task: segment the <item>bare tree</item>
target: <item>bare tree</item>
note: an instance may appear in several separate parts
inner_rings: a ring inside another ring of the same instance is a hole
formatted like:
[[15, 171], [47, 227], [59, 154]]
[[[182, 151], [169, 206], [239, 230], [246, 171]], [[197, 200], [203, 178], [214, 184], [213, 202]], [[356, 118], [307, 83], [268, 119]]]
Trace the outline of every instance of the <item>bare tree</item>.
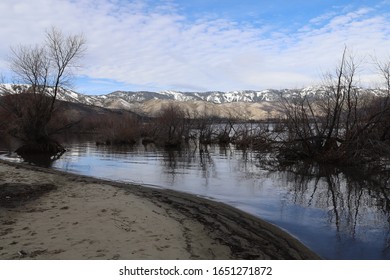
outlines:
[[181, 145], [183, 140], [189, 138], [190, 129], [189, 122], [189, 114], [184, 111], [178, 104], [171, 103], [166, 106], [162, 108], [160, 112], [157, 114], [156, 119], [155, 135], [160, 143], [161, 142], [166, 148], [179, 148]]
[[[281, 102], [287, 123], [288, 131], [283, 147], [284, 155], [295, 158], [311, 158], [319, 161], [330, 162], [344, 162], [356, 163], [374, 160], [383, 155], [383, 150], [390, 150], [383, 145], [383, 139], [388, 137], [388, 129], [387, 120], [389, 116], [388, 96], [382, 100], [360, 89], [357, 84], [357, 76], [358, 65], [355, 58], [345, 48], [340, 62], [336, 69], [335, 74], [326, 74], [323, 90], [319, 96], [304, 96], [291, 100], [282, 97]], [[381, 63], [379, 68], [387, 83], [390, 71], [390, 67]], [[378, 137], [380, 130], [383, 137]], [[378, 147], [382, 147], [379, 151]]]
[[382, 98], [378, 99], [373, 105], [379, 114], [375, 118], [381, 121], [380, 126], [379, 124], [378, 134], [380, 141], [389, 142], [390, 140], [390, 124], [388, 121], [390, 117], [390, 57], [387, 61], [381, 62], [375, 59], [377, 68], [382, 79], [384, 83], [384, 87], [379, 90], [382, 94]]
[[[79, 66], [77, 63], [82, 56], [85, 50], [85, 38], [81, 35], [65, 35], [60, 31], [54, 27], [46, 32], [46, 41], [41, 45], [29, 46], [21, 45], [11, 48], [10, 67], [16, 78], [16, 83], [29, 85], [23, 91], [15, 96], [8, 94], [7, 98], [3, 98], [1, 105], [2, 109], [6, 111], [10, 114], [10, 119], [13, 123], [11, 133], [26, 143], [19, 150], [20, 153], [48, 153], [53, 154], [64, 151], [63, 147], [51, 138], [48, 128], [56, 109], [56, 102], [58, 94], [61, 88], [68, 86], [72, 76], [72, 71]], [[7, 89], [3, 89], [7, 94]]]

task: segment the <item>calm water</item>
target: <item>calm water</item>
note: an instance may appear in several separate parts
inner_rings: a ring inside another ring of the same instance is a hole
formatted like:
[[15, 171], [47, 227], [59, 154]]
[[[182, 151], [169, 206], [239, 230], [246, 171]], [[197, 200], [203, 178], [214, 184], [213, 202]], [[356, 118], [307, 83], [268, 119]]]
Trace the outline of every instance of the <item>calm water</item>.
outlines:
[[[389, 174], [385, 172], [373, 175], [364, 174], [360, 171], [344, 172], [327, 167], [317, 167], [301, 164], [283, 168], [272, 166], [264, 156], [255, 153], [236, 150], [232, 147], [222, 148], [217, 146], [193, 147], [180, 151], [165, 151], [150, 145], [124, 149], [97, 146], [92, 142], [77, 142], [68, 144], [68, 151], [59, 159], [47, 164], [54, 168], [74, 173], [120, 181], [137, 183], [152, 187], [167, 188], [199, 195], [229, 204], [273, 223], [296, 237], [325, 259], [390, 259], [390, 199]], [[17, 157], [4, 148], [0, 151], [2, 158], [19, 161]]]

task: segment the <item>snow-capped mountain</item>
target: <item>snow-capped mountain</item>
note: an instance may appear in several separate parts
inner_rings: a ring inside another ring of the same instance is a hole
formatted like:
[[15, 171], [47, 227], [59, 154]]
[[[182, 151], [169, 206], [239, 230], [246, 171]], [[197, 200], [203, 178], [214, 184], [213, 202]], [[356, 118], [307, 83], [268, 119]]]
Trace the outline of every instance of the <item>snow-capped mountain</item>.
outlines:
[[269, 101], [271, 102], [277, 100], [282, 91], [274, 90], [255, 91], [253, 90], [234, 91], [224, 92], [217, 91], [199, 92], [185, 92], [166, 90], [167, 91], [155, 92], [151, 92], [143, 91], [139, 92], [117, 91], [106, 95], [96, 96], [99, 98], [105, 97], [107, 99], [114, 99], [119, 98], [131, 103], [132, 102], [145, 102], [151, 100], [164, 100], [187, 101], [204, 101], [219, 104], [237, 102], [250, 102], [248, 103], [256, 102]]
[[[286, 98], [296, 98], [300, 97], [313, 98], [322, 98], [329, 90], [324, 86], [312, 86], [300, 89], [285, 89], [279, 90], [269, 89], [260, 91], [250, 90], [235, 91], [223, 92], [219, 91], [197, 92], [166, 91], [156, 92], [150, 92], [144, 91], [138, 92], [122, 91], [118, 91], [105, 95], [95, 96], [94, 98], [109, 100], [116, 99], [121, 99], [127, 102], [132, 103], [137, 102], [141, 103], [151, 100], [163, 100], [186, 101], [204, 101], [216, 104], [221, 104], [239, 102], [250, 103], [273, 102], [281, 99], [281, 97]], [[358, 88], [361, 93], [370, 93], [376, 95], [382, 95], [384, 91], [378, 90]]]
[[[327, 89], [323, 86], [312, 86], [301, 89], [289, 89], [277, 90], [269, 89], [260, 91], [250, 90], [235, 91], [223, 92], [219, 91], [197, 92], [190, 92], [172, 91], [168, 90], [159, 92], [141, 91], [136, 92], [130, 91], [117, 91], [104, 95], [84, 95], [68, 89], [61, 89], [58, 94], [58, 99], [60, 100], [102, 107], [110, 108], [131, 109], [135, 104], [144, 103], [153, 100], [193, 101], [203, 101], [218, 104], [234, 103], [235, 102], [252, 103], [273, 102], [277, 100], [282, 96], [285, 98], [295, 98], [304, 96], [308, 98], [320, 97], [324, 95]], [[29, 85], [2, 84], [0, 87], [0, 96], [9, 93], [19, 93], [27, 90]], [[368, 91], [376, 95], [381, 95], [381, 90], [376, 90], [358, 89], [365, 92]]]
[[[82, 103], [88, 105], [95, 105], [95, 103], [98, 103], [101, 98], [97, 98], [97, 96], [94, 96], [84, 95], [71, 90], [61, 88], [58, 93], [57, 99], [59, 100], [71, 102], [76, 103]], [[29, 85], [21, 84], [0, 84], [0, 96], [8, 94], [17, 94], [28, 91]], [[48, 93], [52, 92], [52, 88], [48, 88]]]

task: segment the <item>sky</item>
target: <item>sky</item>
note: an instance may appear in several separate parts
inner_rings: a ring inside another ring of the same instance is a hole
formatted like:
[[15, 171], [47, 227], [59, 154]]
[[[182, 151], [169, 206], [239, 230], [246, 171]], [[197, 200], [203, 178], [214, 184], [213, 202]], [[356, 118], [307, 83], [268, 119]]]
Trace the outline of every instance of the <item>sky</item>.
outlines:
[[321, 83], [326, 73], [335, 71], [345, 47], [359, 63], [359, 82], [364, 86], [373, 87], [381, 84], [372, 59], [380, 61], [390, 61], [390, 0], [362, 0], [358, 1], [336, 0], [223, 0], [59, 0], [0, 0], [0, 74], [7, 79], [10, 77], [9, 68], [10, 47], [20, 45], [31, 45], [43, 43], [46, 30], [55, 27], [67, 34], [83, 34], [86, 40], [86, 52], [74, 77], [73, 89], [83, 94], [105, 94], [117, 90], [137, 91], [141, 90], [156, 91], [168, 90], [189, 91], [220, 91], [300, 88]]

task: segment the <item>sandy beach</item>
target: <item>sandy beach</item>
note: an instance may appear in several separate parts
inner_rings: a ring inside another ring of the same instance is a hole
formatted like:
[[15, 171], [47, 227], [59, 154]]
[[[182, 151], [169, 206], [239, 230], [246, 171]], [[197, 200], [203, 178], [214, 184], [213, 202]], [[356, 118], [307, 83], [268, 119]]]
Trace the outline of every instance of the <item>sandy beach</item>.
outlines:
[[155, 259], [318, 259], [319, 257], [294, 238], [275, 226], [224, 204], [191, 195], [168, 190], [156, 189], [70, 174], [59, 171], [21, 164], [11, 163], [0, 160], [0, 259], [50, 259], [69, 260]]

